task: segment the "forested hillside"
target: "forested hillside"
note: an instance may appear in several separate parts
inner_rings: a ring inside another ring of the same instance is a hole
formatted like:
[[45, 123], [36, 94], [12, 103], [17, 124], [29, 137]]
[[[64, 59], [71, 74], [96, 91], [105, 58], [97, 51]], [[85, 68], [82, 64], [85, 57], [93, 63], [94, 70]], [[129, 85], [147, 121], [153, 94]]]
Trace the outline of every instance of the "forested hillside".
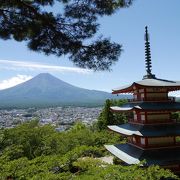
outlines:
[[118, 135], [106, 130], [102, 130], [100, 131], [96, 130], [96, 125], [88, 127], [80, 123], [75, 124], [70, 130], [60, 133], [55, 131], [53, 127], [49, 125], [43, 126], [39, 126], [36, 120], [20, 125], [12, 129], [2, 129], [0, 132], [0, 180], [9, 179], [7, 178], [22, 180], [30, 179], [37, 180], [41, 179], [46, 180], [72, 179], [95, 180], [113, 179], [132, 180], [136, 179], [141, 180], [157, 180], [163, 177], [169, 177], [177, 179], [178, 178], [169, 171], [161, 169], [157, 166], [153, 166], [146, 169], [143, 168], [139, 165], [127, 166], [123, 166], [119, 164], [106, 164], [97, 158], [111, 155], [104, 149], [104, 144], [108, 144], [121, 143], [125, 142], [125, 139]]

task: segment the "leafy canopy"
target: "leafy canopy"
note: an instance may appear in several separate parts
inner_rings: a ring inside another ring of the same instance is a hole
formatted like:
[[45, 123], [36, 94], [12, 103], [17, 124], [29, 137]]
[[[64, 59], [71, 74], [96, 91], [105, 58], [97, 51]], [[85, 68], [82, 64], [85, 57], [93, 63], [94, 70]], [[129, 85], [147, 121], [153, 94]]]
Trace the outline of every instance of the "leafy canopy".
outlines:
[[55, 131], [53, 127], [49, 126], [39, 126], [36, 120], [23, 124], [11, 129], [6, 129], [0, 130], [0, 180], [9, 179], [27, 180], [30, 179], [37, 180], [41, 179], [46, 180], [57, 180], [61, 179], [65, 180], [74, 179], [80, 179], [87, 180], [92, 179], [105, 180], [103, 179], [112, 180], [132, 180], [136, 179], [143, 180], [159, 180], [167, 177], [170, 179], [179, 179], [174, 174], [167, 170], [161, 169], [157, 166], [153, 166], [144, 169], [138, 165], [131, 166], [111, 165], [105, 163], [97, 158], [105, 156], [107, 152], [104, 148], [103, 144], [111, 144], [118, 143], [122, 138], [118, 135], [108, 131], [96, 131], [79, 123], [74, 125], [70, 130], [60, 133]]
[[64, 55], [68, 55], [71, 61], [76, 65], [80, 67], [93, 69], [96, 70], [109, 70], [111, 65], [117, 61], [122, 50], [121, 45], [110, 41], [110, 39], [101, 37], [97, 38], [94, 37], [99, 28], [98, 18], [107, 15], [112, 15], [117, 9], [130, 6], [133, 0], [61, 0], [0, 0], [0, 38], [5, 40], [9, 39], [13, 39], [17, 41], [26, 41], [28, 46], [31, 50], [45, 53], [47, 55], [53, 54], [59, 56]]
[[100, 130], [104, 130], [108, 128], [106, 127], [109, 125], [115, 125], [122, 124], [127, 122], [127, 118], [125, 114], [123, 113], [113, 113], [110, 109], [111, 106], [121, 106], [126, 103], [127, 100], [111, 100], [107, 99], [105, 102], [104, 106], [101, 113], [100, 114], [98, 118], [98, 120], [95, 124], [96, 128]]

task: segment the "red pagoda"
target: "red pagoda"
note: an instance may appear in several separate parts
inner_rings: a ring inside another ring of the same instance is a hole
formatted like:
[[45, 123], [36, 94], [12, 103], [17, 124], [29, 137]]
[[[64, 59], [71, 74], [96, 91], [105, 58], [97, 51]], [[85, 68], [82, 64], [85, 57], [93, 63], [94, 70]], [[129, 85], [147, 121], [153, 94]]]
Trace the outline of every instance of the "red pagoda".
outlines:
[[111, 90], [113, 94], [126, 93], [132, 93], [134, 98], [129, 101], [121, 107], [111, 107], [111, 110], [116, 113], [129, 112], [133, 113], [132, 119], [129, 119], [127, 124], [117, 125], [108, 126], [109, 129], [127, 137], [127, 144], [109, 145], [105, 145], [106, 149], [114, 155], [123, 161], [128, 164], [136, 164], [145, 159], [145, 166], [158, 165], [164, 168], [168, 168], [175, 172], [180, 172], [180, 123], [177, 123], [172, 117], [172, 113], [180, 110], [180, 102], [175, 102], [175, 98], [168, 97], [168, 93], [172, 91], [180, 90], [180, 81], [173, 81], [161, 79], [157, 78], [151, 71], [151, 56], [149, 38], [147, 27], [146, 26], [145, 37], [145, 48], [146, 74], [141, 81], [133, 82], [132, 84], [122, 87]]

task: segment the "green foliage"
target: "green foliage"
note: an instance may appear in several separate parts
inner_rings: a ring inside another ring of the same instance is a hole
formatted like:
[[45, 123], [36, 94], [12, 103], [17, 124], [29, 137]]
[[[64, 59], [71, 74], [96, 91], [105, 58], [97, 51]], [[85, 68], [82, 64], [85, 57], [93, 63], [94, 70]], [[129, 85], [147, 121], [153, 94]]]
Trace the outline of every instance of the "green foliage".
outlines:
[[111, 102], [108, 98], [105, 103], [104, 107], [98, 118], [97, 126], [99, 130], [102, 130], [107, 128], [107, 125], [109, 125], [113, 123], [113, 114], [110, 110]]
[[129, 166], [113, 165], [108, 165], [99, 161], [95, 159], [88, 158], [86, 159], [81, 159], [77, 162], [73, 163], [79, 167], [80, 171], [79, 171], [77, 176], [73, 179], [77, 179], [90, 180], [88, 179], [97, 180], [95, 179], [102, 180], [106, 179], [109, 180], [148, 180], [159, 180], [163, 178], [178, 179], [178, 177], [174, 175], [169, 171], [161, 169], [157, 166], [152, 166], [148, 168], [144, 169], [138, 165]]
[[180, 122], [180, 112], [175, 112], [171, 114], [171, 118], [178, 122]]
[[39, 156], [43, 155], [58, 154], [64, 154], [69, 151], [76, 147], [84, 145], [100, 147], [109, 142], [115, 142], [119, 139], [118, 135], [114, 135], [109, 132], [94, 132], [85, 126], [80, 123], [78, 123], [70, 130], [66, 132], [60, 133], [56, 132], [52, 126], [48, 125], [42, 127], [37, 124], [37, 121], [32, 121], [27, 123], [26, 123], [12, 129], [5, 129], [3, 135], [0, 145], [1, 151], [3, 151], [3, 157], [10, 160], [22, 157], [27, 157], [28, 159], [32, 159]]
[[121, 124], [127, 122], [127, 118], [126, 118], [125, 114], [121, 113], [115, 113], [113, 114], [110, 109], [111, 106], [122, 106], [125, 102], [126, 104], [127, 100], [111, 100], [107, 99], [105, 103], [104, 107], [98, 118], [97, 124], [96, 125], [98, 130], [108, 129], [107, 128], [107, 126], [110, 125], [114, 125]]
[[113, 164], [117, 165], [122, 164], [124, 164], [124, 162], [120, 159], [116, 157], [114, 157], [113, 160]]
[[128, 179], [132, 180], [137, 179], [143, 180], [147, 179], [154, 180], [166, 177], [177, 178], [169, 171], [161, 169], [157, 166], [154, 166], [144, 169], [137, 165], [133, 166], [109, 165], [98, 159], [100, 157], [105, 156], [107, 152], [104, 148], [103, 144], [111, 144], [117, 143], [121, 140], [118, 135], [105, 130], [101, 131], [97, 131], [78, 122], [69, 130], [61, 133], [57, 132], [50, 126], [39, 126], [36, 120], [18, 126], [12, 129], [5, 129], [0, 131], [0, 180], [5, 180], [8, 176], [20, 180], [24, 180], [28, 179], [37, 180], [41, 179], [46, 180], [57, 180], [61, 179], [65, 180], [74, 179], [81, 179], [85, 180], [94, 179], [102, 180], [107, 179], [120, 179], [124, 180]]
[[[53, 127], [49, 126], [45, 126], [42, 128], [39, 126], [37, 121], [33, 121], [26, 123], [16, 127], [17, 128], [9, 129], [5, 129], [4, 131], [3, 138], [0, 144], [1, 150], [3, 150], [8, 153], [10, 157], [11, 156], [9, 150], [13, 148], [14, 149], [18, 149], [17, 154], [20, 150], [22, 152], [21, 155], [23, 157], [27, 157], [28, 159], [32, 159], [38, 156], [42, 155], [46, 155], [50, 153], [49, 151], [52, 147], [53, 145], [53, 149], [54, 151], [56, 147], [53, 139], [49, 139], [49, 134], [54, 135], [55, 133]], [[17, 152], [16, 151], [13, 151], [13, 154]]]
[[93, 41], [95, 34], [97, 34], [99, 27], [98, 18], [107, 15], [112, 15], [117, 9], [129, 7], [132, 3], [133, 0], [95, 0], [91, 1], [87, 0], [82, 1], [70, 0], [21, 0], [23, 1], [15, 0], [8, 1], [2, 0], [0, 4], [0, 38], [5, 39], [3, 40], [13, 39], [17, 41], [26, 41], [30, 50], [46, 53], [46, 55], [54, 54], [58, 56], [65, 55], [69, 55], [70, 60], [76, 65], [80, 67], [89, 68], [96, 70], [109, 70], [111, 65], [118, 60], [118, 58], [122, 50], [120, 45], [111, 41], [107, 38], [97, 38]]

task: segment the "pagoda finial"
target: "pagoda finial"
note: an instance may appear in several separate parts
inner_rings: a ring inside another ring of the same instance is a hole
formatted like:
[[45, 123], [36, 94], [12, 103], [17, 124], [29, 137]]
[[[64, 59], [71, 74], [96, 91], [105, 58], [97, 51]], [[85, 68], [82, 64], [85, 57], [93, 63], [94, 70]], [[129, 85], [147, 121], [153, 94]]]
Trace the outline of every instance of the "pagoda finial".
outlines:
[[146, 75], [142, 78], [144, 79], [151, 78], [149, 79], [155, 78], [155, 75], [151, 73], [152, 64], [151, 61], [151, 57], [150, 44], [149, 39], [148, 28], [146, 25], [145, 30], [145, 62], [147, 75]]

